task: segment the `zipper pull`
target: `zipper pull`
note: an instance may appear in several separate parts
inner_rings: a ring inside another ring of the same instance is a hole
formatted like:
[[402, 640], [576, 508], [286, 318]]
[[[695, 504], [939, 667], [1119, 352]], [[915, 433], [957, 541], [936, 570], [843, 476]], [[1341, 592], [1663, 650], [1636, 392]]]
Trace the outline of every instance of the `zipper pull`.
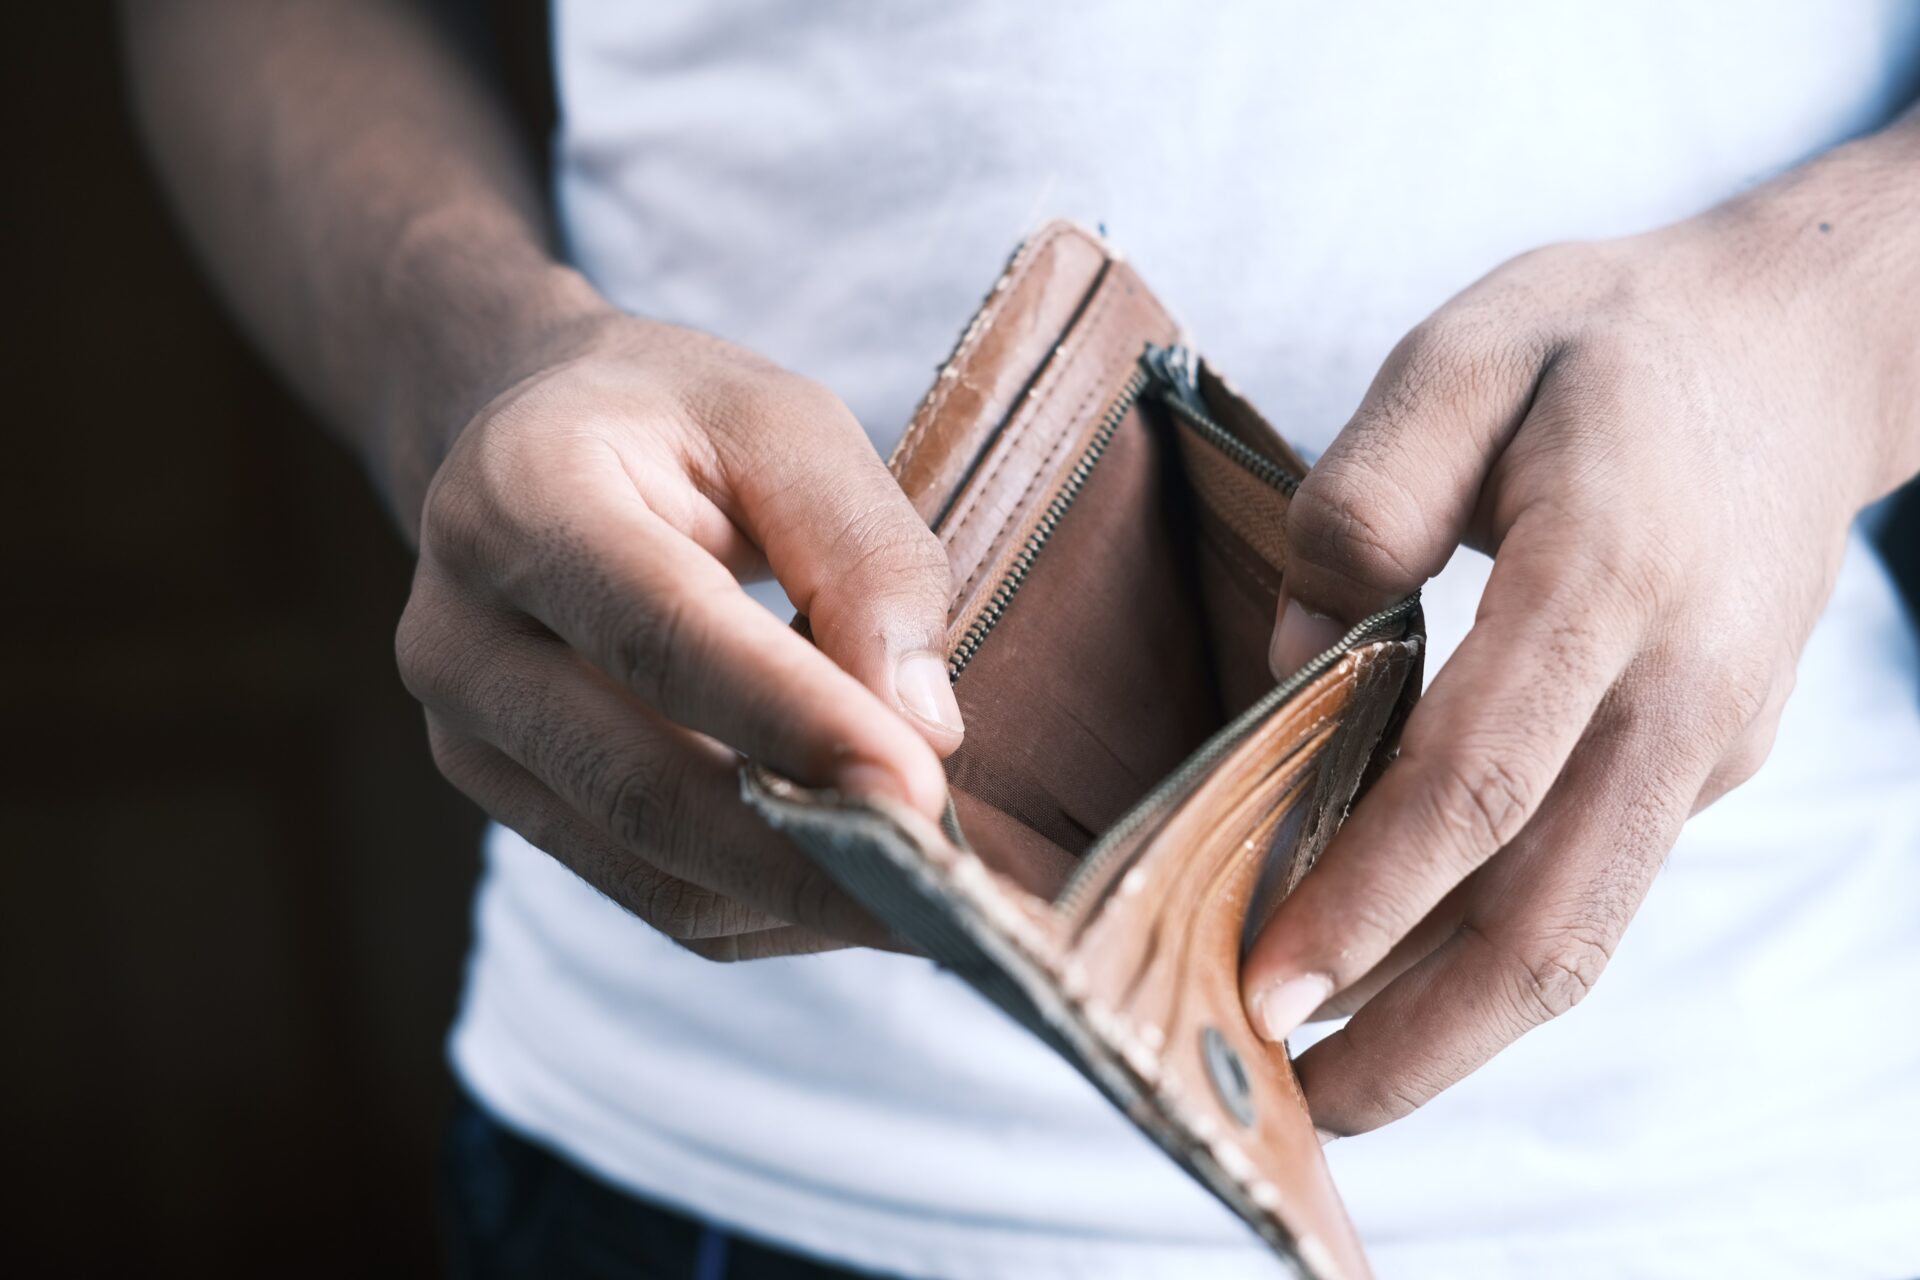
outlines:
[[1199, 389], [1197, 361], [1191, 350], [1179, 345], [1164, 347], [1149, 343], [1141, 360], [1160, 396], [1178, 401], [1204, 418], [1210, 413]]

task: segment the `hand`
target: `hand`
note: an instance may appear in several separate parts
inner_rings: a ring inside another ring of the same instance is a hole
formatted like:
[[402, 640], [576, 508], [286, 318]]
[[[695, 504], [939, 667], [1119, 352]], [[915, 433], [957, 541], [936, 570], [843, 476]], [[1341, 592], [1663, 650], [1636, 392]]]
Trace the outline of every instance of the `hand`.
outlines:
[[1464, 542], [1496, 557], [1475, 624], [1407, 723], [1402, 752], [1259, 938], [1244, 972], [1249, 1014], [1276, 1041], [1313, 1016], [1355, 1015], [1296, 1063], [1317, 1125], [1333, 1136], [1368, 1130], [1412, 1111], [1535, 1025], [1569, 1010], [1595, 983], [1687, 817], [1751, 776], [1767, 755], [1802, 645], [1831, 591], [1849, 525], [1863, 504], [1914, 472], [1913, 282], [1919, 245], [1887, 174], [1850, 149], [1771, 189], [1686, 224], [1623, 241], [1551, 247], [1512, 261], [1454, 299], [1397, 345], [1353, 418], [1299, 489], [1289, 516], [1292, 554], [1273, 650], [1276, 671], [1292, 671], [1360, 617], [1418, 588]]
[[[945, 670], [945, 631], [952, 584], [946, 554], [890, 476], [850, 412], [825, 389], [716, 338], [607, 312], [557, 356], [495, 398], [460, 434], [426, 493], [417, 574], [396, 642], [401, 675], [423, 705], [440, 770], [486, 810], [648, 923], [704, 955], [732, 959], [816, 949], [843, 939], [885, 946], [888, 937], [807, 859], [741, 806], [736, 751], [803, 781], [892, 799], [937, 817], [946, 793], [939, 755], [956, 749], [963, 729]], [[736, 581], [771, 570], [811, 623], [817, 649], [745, 594]]]

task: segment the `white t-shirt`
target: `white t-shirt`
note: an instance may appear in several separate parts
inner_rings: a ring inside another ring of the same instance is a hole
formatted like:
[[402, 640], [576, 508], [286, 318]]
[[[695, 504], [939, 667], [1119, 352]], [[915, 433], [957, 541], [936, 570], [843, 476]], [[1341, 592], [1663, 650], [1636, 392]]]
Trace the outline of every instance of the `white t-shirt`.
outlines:
[[[560, 0], [557, 19], [560, 205], [570, 253], [603, 290], [628, 309], [721, 333], [830, 385], [887, 448], [1013, 243], [1053, 214], [1103, 224], [1219, 363], [1296, 442], [1324, 448], [1399, 335], [1505, 257], [1549, 241], [1629, 233], [1686, 216], [1883, 119], [1920, 68], [1920, 7], [1891, 4], [1320, 5], [683, 3]], [[1880, 564], [1856, 541], [1805, 654], [1771, 761], [1752, 782], [1690, 824], [1594, 995], [1407, 1120], [1328, 1149], [1335, 1173], [1381, 1276], [1890, 1276], [1920, 1274], [1920, 655]], [[509, 833], [494, 831], [476, 913], [477, 941], [451, 1055], [464, 1082], [504, 1120], [633, 1191], [827, 1258], [918, 1277], [1272, 1277], [1277, 1264], [1041, 1045], [928, 962], [862, 951], [720, 968], [682, 953]], [[1438, 660], [1468, 625], [1486, 562], [1463, 554], [1427, 595]]]

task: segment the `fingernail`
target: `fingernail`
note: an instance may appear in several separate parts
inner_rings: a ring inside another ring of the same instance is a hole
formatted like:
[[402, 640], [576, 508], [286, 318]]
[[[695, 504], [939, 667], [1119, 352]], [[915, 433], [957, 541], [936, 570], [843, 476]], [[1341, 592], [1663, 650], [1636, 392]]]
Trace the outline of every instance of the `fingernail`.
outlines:
[[1307, 974], [1285, 980], [1256, 994], [1252, 1001], [1252, 1012], [1259, 1031], [1270, 1041], [1278, 1043], [1307, 1020], [1332, 994], [1332, 983], [1325, 975]]
[[1346, 629], [1333, 618], [1311, 610], [1291, 599], [1285, 597], [1272, 639], [1269, 657], [1270, 668], [1275, 678], [1284, 680], [1341, 639]]
[[948, 733], [960, 734], [964, 727], [944, 658], [932, 652], [922, 651], [906, 655], [896, 668], [896, 693], [904, 708], [917, 718]]
[[1314, 1131], [1320, 1143], [1323, 1147], [1342, 1136], [1321, 1128], [1316, 1126]]

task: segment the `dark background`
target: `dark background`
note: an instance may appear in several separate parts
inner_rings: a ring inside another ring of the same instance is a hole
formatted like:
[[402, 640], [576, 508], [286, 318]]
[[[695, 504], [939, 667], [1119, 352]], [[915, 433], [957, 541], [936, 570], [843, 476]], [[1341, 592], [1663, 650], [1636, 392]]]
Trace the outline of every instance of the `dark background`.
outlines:
[[[0, 175], [4, 175], [0, 531], [0, 1136], [8, 1186], [0, 1213], [0, 1273], [15, 1275], [423, 1275], [436, 1269], [430, 1168], [450, 1093], [441, 1040], [456, 1003], [481, 817], [432, 770], [420, 715], [394, 673], [391, 636], [411, 578], [410, 558], [360, 472], [247, 350], [177, 238], [128, 120], [111, 5], [59, 1], [0, 5]], [[500, 3], [487, 18], [531, 132], [541, 130], [545, 28], [539, 5]]]
[[[390, 636], [408, 587], [410, 561], [359, 472], [248, 352], [176, 240], [127, 120], [108, 5], [64, 2], [0, 5], [5, 196], [5, 447], [0, 457], [0, 868], [0, 1139], [10, 1186], [0, 1227], [0, 1270], [8, 1274], [424, 1274], [436, 1265], [429, 1190], [433, 1152], [449, 1096], [440, 1040], [455, 1003], [480, 817], [433, 773], [418, 713], [393, 673]], [[550, 120], [541, 5], [478, 5], [496, 66], [536, 142]], [[1920, 503], [1909, 500], [1887, 539], [1920, 579]]]

